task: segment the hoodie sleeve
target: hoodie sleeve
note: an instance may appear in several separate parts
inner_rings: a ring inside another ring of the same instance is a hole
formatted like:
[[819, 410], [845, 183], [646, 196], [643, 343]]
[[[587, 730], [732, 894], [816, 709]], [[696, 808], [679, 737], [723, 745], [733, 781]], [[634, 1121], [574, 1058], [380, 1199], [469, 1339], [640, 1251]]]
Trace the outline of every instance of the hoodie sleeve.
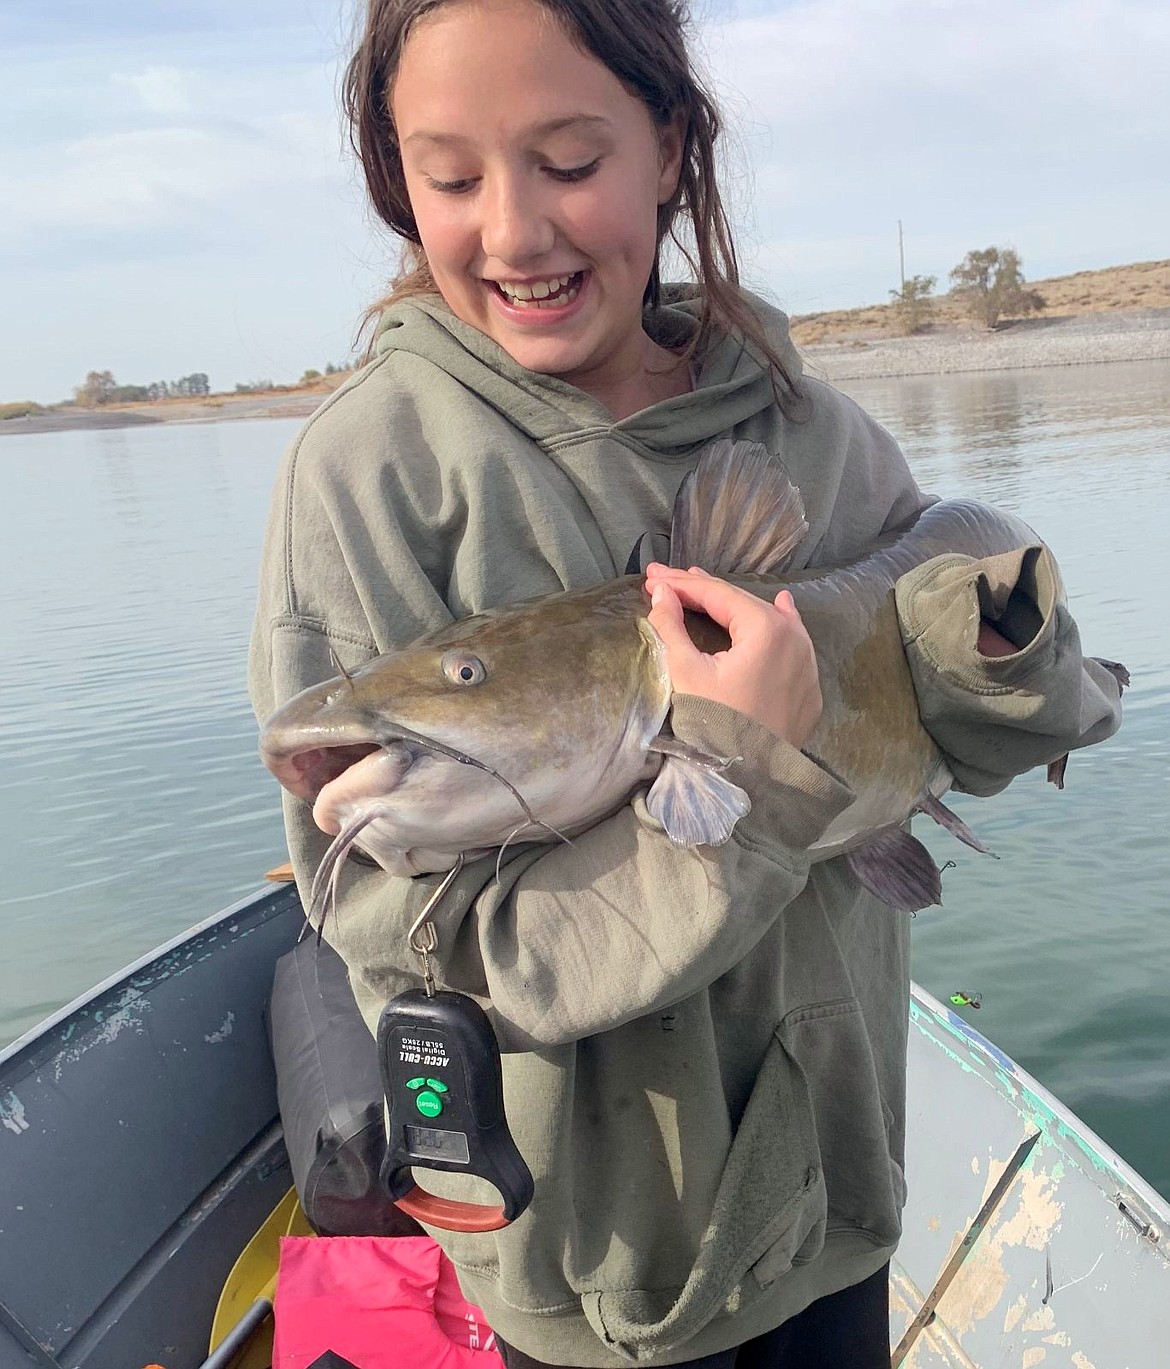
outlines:
[[[1048, 548], [1040, 544], [980, 560], [958, 555], [939, 556], [903, 576], [894, 589], [904, 644], [924, 725], [946, 756], [959, 790], [986, 796], [1002, 790], [1013, 777], [1037, 766], [1059, 762], [1068, 752], [1108, 738], [1121, 724], [1120, 690], [1127, 677], [1123, 667], [1083, 656], [1077, 627], [1067, 609], [1058, 568]], [[978, 632], [985, 620], [1018, 649], [1002, 657], [984, 657], [978, 650]]]

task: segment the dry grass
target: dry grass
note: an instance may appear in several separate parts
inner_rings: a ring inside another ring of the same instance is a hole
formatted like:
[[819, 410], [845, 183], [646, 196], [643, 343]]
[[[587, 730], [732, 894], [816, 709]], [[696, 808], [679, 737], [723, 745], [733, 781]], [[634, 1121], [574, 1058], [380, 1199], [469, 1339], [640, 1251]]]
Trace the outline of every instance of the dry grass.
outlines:
[[27, 417], [44, 412], [44, 407], [38, 403], [31, 401], [17, 401], [19, 402], [0, 403], [0, 421], [11, 419]]
[[[1170, 307], [1170, 259], [1088, 271], [1039, 281], [1027, 281], [1028, 288], [1037, 290], [1047, 303], [1039, 317], [1046, 319], [1067, 318], [1083, 315]], [[825, 342], [861, 342], [902, 335], [901, 323], [893, 304], [797, 316], [792, 319], [792, 337], [799, 346]], [[940, 333], [977, 328], [964, 314], [958, 302], [947, 294], [934, 297], [934, 333]]]

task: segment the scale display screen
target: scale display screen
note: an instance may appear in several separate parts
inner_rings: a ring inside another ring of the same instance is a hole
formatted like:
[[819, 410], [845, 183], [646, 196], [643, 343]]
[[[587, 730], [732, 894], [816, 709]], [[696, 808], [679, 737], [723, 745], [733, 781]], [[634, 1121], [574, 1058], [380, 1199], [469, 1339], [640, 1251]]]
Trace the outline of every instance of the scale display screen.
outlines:
[[453, 1163], [467, 1164], [470, 1158], [466, 1134], [461, 1132], [409, 1125], [405, 1125], [403, 1129], [407, 1149], [411, 1156], [423, 1163], [437, 1159]]

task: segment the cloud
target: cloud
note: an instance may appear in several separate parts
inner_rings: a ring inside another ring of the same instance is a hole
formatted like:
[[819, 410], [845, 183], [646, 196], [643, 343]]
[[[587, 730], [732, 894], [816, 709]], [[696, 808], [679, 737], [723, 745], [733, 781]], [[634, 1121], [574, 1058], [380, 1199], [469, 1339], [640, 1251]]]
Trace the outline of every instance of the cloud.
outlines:
[[191, 105], [186, 74], [176, 67], [163, 65], [152, 65], [137, 73], [114, 73], [112, 79], [115, 83], [127, 86], [137, 94], [145, 111], [156, 114], [184, 114], [190, 111]]
[[6, 358], [2, 394], [51, 400], [68, 393], [87, 369], [111, 367], [125, 381], [203, 370], [224, 386], [262, 375], [293, 380], [306, 365], [345, 360], [362, 306], [384, 287], [391, 254], [371, 232], [352, 164], [344, 154], [336, 95], [339, 55], [337, 34], [254, 31], [173, 35], [163, 30], [172, 10], [155, 23], [154, 8], [135, 33], [115, 41], [76, 34], [57, 51], [42, 41], [46, 26], [38, 19], [37, 41], [0, 47], [0, 119], [20, 134], [0, 142], [0, 270], [4, 277], [4, 308], [0, 313], [0, 347]]
[[0, 248], [34, 261], [72, 252], [79, 242], [101, 246], [103, 260], [141, 253], [145, 239], [154, 233], [160, 250], [173, 250], [177, 243], [201, 244], [218, 239], [227, 247], [232, 232], [245, 240], [269, 231], [282, 212], [318, 218], [314, 204], [344, 193], [352, 178], [342, 159], [329, 73], [320, 67], [287, 68], [267, 73], [228, 73], [150, 64], [138, 71], [92, 72], [77, 94], [87, 108], [86, 132], [70, 128], [30, 149], [7, 144], [0, 152]]
[[50, 253], [76, 233], [101, 236], [110, 242], [119, 230], [136, 243], [144, 233], [180, 231], [197, 236], [230, 221], [246, 232], [255, 210], [271, 217], [290, 190], [307, 197], [321, 184], [341, 181], [339, 163], [306, 153], [316, 143], [320, 125], [304, 116], [286, 113], [232, 127], [185, 126], [135, 130], [81, 138], [58, 146], [53, 157], [38, 166], [8, 171], [8, 190], [14, 206], [0, 221], [0, 244], [36, 246], [38, 254]]
[[1031, 274], [1112, 264], [1166, 251], [1147, 216], [1170, 220], [1170, 194], [1150, 170], [1165, 158], [1165, 120], [1151, 92], [1170, 87], [1170, 6], [1140, 0], [912, 0], [808, 0], [793, 5], [736, 5], [724, 21], [703, 27], [703, 44], [739, 146], [731, 160], [751, 194], [739, 197], [751, 274], [801, 309], [837, 307], [879, 299], [897, 282], [897, 219], [903, 219], [916, 256], [912, 272], [943, 276], [970, 247], [1015, 241]]

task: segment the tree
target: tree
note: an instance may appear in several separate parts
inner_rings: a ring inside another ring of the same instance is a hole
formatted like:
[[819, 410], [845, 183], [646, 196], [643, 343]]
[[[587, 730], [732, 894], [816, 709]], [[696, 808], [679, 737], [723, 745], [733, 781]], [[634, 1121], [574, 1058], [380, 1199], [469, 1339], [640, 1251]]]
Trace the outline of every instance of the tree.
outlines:
[[208, 377], [205, 373], [194, 373], [181, 377], [170, 383], [169, 392], [171, 396], [188, 397], [204, 396], [210, 393]]
[[938, 279], [932, 276], [915, 276], [903, 282], [902, 290], [889, 292], [904, 332], [908, 334], [915, 334], [923, 331], [932, 323], [934, 306], [931, 298]]
[[117, 385], [113, 373], [107, 370], [87, 372], [84, 383], [75, 389], [75, 401], [81, 406], [92, 407], [108, 403], [112, 397]]
[[1026, 289], [1020, 259], [1015, 249], [990, 248], [970, 251], [961, 263], [951, 271], [952, 293], [964, 301], [970, 315], [990, 328], [994, 328], [1002, 316], [1016, 317], [1042, 310], [1046, 302], [1037, 292]]

